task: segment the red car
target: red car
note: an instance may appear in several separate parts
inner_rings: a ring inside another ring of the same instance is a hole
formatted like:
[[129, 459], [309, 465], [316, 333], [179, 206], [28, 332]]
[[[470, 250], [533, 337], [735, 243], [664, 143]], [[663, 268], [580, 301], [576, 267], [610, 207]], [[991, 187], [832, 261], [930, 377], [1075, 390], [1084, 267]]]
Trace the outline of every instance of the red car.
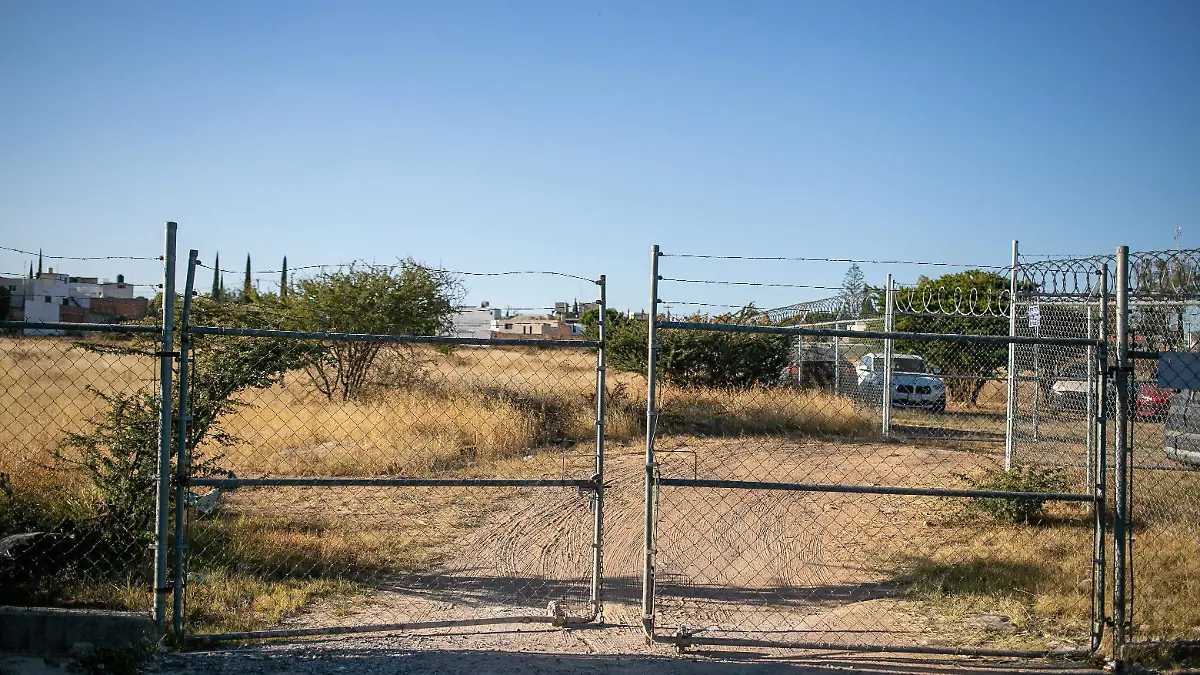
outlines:
[[1133, 404], [1133, 411], [1136, 418], [1142, 420], [1160, 420], [1165, 418], [1176, 390], [1160, 388], [1150, 383], [1139, 385], [1137, 395]]

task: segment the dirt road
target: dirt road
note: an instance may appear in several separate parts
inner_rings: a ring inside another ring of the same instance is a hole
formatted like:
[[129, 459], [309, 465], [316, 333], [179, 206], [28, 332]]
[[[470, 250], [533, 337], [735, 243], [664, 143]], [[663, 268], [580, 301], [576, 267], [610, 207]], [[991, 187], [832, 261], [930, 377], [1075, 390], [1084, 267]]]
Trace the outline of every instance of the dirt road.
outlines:
[[[753, 636], [780, 641], [864, 644], [954, 645], [986, 642], [986, 634], [949, 634], [916, 603], [906, 600], [898, 569], [918, 554], [915, 533], [926, 548], [939, 537], [933, 519], [948, 507], [938, 499], [817, 492], [754, 491], [663, 487], [658, 504], [657, 621], [661, 634], [685, 633], [729, 638]], [[504, 500], [501, 507], [454, 543], [438, 573], [384, 583], [368, 602], [352, 609], [319, 609], [291, 623], [292, 627], [357, 626], [490, 617], [545, 616], [552, 600], [572, 618], [589, 615], [592, 519], [588, 496], [576, 490], [528, 490]], [[820, 483], [852, 482], [865, 485], [954, 485], [957, 475], [993, 460], [979, 453], [892, 444], [836, 445], [822, 442], [749, 444], [713, 439], [674, 443], [661, 466], [664, 475]], [[607, 460], [604, 546], [603, 623], [616, 626], [639, 627], [643, 538], [643, 461], [638, 447], [615, 448]], [[641, 649], [636, 630], [610, 646], [620, 652]]]

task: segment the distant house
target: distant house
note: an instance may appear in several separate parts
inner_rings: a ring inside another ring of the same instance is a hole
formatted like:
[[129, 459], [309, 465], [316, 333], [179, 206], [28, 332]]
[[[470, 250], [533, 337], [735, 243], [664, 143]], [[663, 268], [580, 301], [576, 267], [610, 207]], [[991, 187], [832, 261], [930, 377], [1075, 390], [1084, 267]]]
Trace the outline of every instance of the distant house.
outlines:
[[469, 338], [491, 338], [493, 323], [502, 317], [502, 310], [491, 308], [486, 301], [478, 307], [461, 307], [455, 310], [452, 320], [452, 325], [450, 332], [450, 337]]
[[532, 315], [522, 314], [510, 317], [497, 319], [492, 323], [492, 333], [494, 337], [503, 338], [529, 338], [566, 339], [571, 337], [573, 333], [571, 325], [554, 315]]
[[[7, 315], [9, 320], [33, 322], [106, 323], [140, 319], [146, 317], [149, 302], [147, 298], [134, 297], [134, 285], [124, 283], [124, 276], [118, 275], [116, 282], [102, 282], [96, 277], [73, 277], [55, 272], [51, 269], [34, 277], [0, 278], [0, 283], [6, 286], [11, 296]], [[26, 329], [25, 333], [31, 335], [62, 334], [62, 330]]]

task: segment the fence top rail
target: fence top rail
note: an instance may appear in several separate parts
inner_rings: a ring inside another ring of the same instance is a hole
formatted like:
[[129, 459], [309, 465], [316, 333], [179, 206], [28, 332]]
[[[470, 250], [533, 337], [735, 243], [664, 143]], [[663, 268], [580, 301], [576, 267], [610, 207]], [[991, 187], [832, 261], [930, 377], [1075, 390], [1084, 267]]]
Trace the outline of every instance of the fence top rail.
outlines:
[[819, 329], [792, 327], [725, 324], [715, 324], [692, 322], [659, 321], [656, 326], [661, 329], [675, 329], [719, 332], [787, 335], [811, 337], [834, 337], [953, 342], [999, 344], [1017, 344], [1071, 346], [1098, 346], [1104, 344], [1101, 340], [1080, 338], [1030, 337], [1022, 336], [943, 334], [875, 331], [863, 331], [836, 329]]
[[100, 323], [6, 321], [5, 321], [0, 321], [0, 330], [18, 330], [22, 329], [35, 330], [63, 330], [89, 332], [104, 332], [157, 334], [162, 332], [161, 326], [155, 325], [104, 324]]
[[371, 334], [318, 332], [220, 327], [210, 326], [189, 326], [188, 333], [195, 334], [285, 339], [354, 342], [437, 344], [473, 346], [523, 346], [565, 348], [598, 348], [603, 346], [600, 341], [586, 340], [491, 338]]

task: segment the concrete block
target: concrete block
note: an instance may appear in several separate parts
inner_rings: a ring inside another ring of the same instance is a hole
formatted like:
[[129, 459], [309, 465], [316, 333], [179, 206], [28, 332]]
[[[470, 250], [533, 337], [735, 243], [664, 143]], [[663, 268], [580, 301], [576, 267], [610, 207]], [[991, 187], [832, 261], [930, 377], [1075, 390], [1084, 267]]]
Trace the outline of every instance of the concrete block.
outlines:
[[67, 654], [75, 644], [84, 643], [98, 647], [118, 648], [155, 638], [155, 627], [149, 615], [139, 613], [78, 609], [29, 608], [0, 606], [0, 651], [46, 654]]

